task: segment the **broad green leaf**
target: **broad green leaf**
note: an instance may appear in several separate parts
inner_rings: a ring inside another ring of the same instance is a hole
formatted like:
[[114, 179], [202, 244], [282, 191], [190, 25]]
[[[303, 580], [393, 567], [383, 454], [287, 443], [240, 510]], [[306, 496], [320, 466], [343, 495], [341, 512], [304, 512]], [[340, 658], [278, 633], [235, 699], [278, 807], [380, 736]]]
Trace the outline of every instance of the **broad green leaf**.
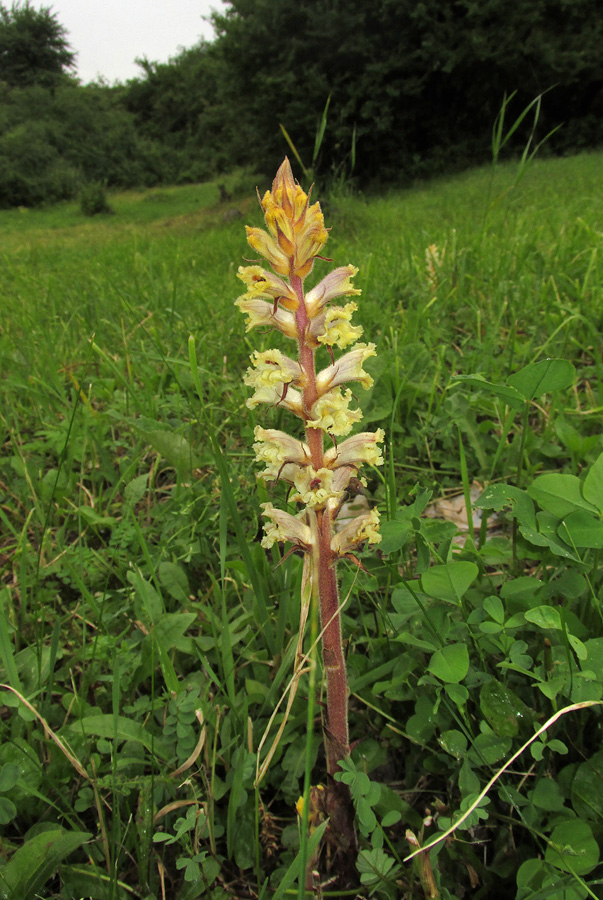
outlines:
[[561, 538], [571, 546], [582, 549], [603, 549], [603, 522], [591, 513], [584, 510], [577, 510], [565, 517], [559, 526], [558, 533]]
[[100, 514], [93, 508], [86, 506], [79, 506], [75, 511], [76, 514], [86, 521], [89, 525], [98, 527], [99, 528], [111, 528], [115, 526], [118, 520], [114, 517], [110, 516], [104, 516]]
[[189, 639], [185, 638], [185, 633], [190, 626], [197, 620], [197, 613], [168, 613], [163, 615], [153, 629], [152, 633], [166, 652], [176, 649], [186, 652], [192, 652], [192, 643], [189, 648]]
[[575, 376], [575, 368], [569, 361], [561, 359], [549, 359], [529, 364], [516, 373], [507, 378], [507, 384], [517, 390], [525, 400], [530, 400], [552, 391], [565, 389], [572, 384]]
[[497, 623], [502, 625], [504, 622], [504, 609], [501, 599], [496, 595], [492, 595], [484, 599], [483, 606], [484, 611]]
[[492, 732], [488, 732], [478, 734], [473, 743], [473, 748], [474, 752], [473, 756], [476, 762], [481, 766], [484, 762], [488, 765], [493, 765], [504, 757], [509, 751], [513, 742], [510, 737], [502, 737]]
[[520, 533], [528, 542], [540, 547], [546, 547], [554, 554], [563, 558], [572, 560], [576, 563], [580, 564], [580, 559], [570, 547], [562, 542], [557, 533], [559, 521], [557, 517], [551, 513], [546, 511], [540, 511], [537, 515], [537, 526], [538, 530], [520, 524], [519, 529]]
[[195, 466], [196, 461], [189, 441], [182, 435], [175, 432], [160, 430], [156, 430], [145, 434], [146, 439], [151, 446], [164, 457], [168, 464], [181, 473], [190, 473]]
[[458, 561], [454, 560], [444, 565], [433, 566], [424, 573], [421, 580], [422, 590], [428, 595], [434, 598], [449, 601], [458, 604], [464, 594], [476, 578], [479, 572], [477, 565], [469, 561], [462, 560]]
[[161, 584], [174, 599], [183, 603], [189, 603], [190, 588], [187, 577], [181, 566], [169, 561], [165, 561], [159, 564], [158, 571], [159, 580]]
[[579, 875], [585, 875], [594, 869], [599, 860], [599, 848], [597, 842], [593, 836], [590, 825], [584, 821], [573, 819], [556, 825], [550, 837], [550, 841], [545, 852], [545, 860], [561, 870], [567, 872], [574, 872]]
[[98, 736], [107, 739], [115, 739], [119, 741], [134, 741], [140, 743], [150, 752], [154, 752], [159, 758], [168, 759], [171, 755], [171, 751], [161, 738], [152, 736], [142, 725], [123, 716], [115, 717], [111, 714], [98, 714], [84, 717], [70, 726], [70, 730], [75, 733]]
[[537, 687], [549, 700], [554, 700], [563, 688], [565, 684], [566, 679], [564, 675], [560, 676], [554, 677], [545, 682], [538, 682]]
[[571, 802], [578, 816], [582, 819], [603, 821], [603, 793], [601, 786], [603, 779], [603, 751], [599, 750], [589, 759], [579, 765], [571, 784]]
[[422, 639], [410, 632], [404, 631], [396, 636], [395, 641], [417, 647], [428, 652], [436, 650], [437, 646], [435, 642]]
[[13, 802], [6, 797], [0, 796], [0, 825], [6, 825], [15, 818], [17, 814], [17, 810]]
[[124, 494], [126, 502], [131, 506], [135, 506], [142, 498], [147, 489], [149, 481], [149, 473], [145, 472], [131, 480], [125, 487]]
[[443, 733], [439, 739], [440, 744], [444, 750], [453, 756], [458, 759], [464, 754], [467, 748], [467, 739], [463, 733], [455, 729], [451, 729]]
[[528, 495], [543, 509], [548, 511], [561, 518], [579, 509], [585, 509], [589, 511], [596, 511], [595, 507], [583, 498], [580, 481], [576, 476], [556, 473], [552, 473], [537, 477], [527, 489]]
[[455, 380], [452, 386], [457, 386], [460, 384], [464, 384], [494, 395], [505, 401], [511, 407], [517, 409], [524, 405], [524, 398], [521, 393], [512, 386], [494, 383], [488, 381], [480, 375], [460, 375], [455, 377]]
[[588, 653], [583, 642], [572, 634], [568, 632], [567, 637], [569, 642], [576, 655], [581, 661], [585, 661], [588, 657]]
[[603, 637], [589, 639], [583, 643], [587, 654], [588, 668], [591, 668], [598, 673], [601, 681], [603, 681]]
[[534, 805], [539, 808], [548, 811], [557, 811], [563, 809], [564, 805], [564, 798], [557, 782], [551, 778], [544, 777], [540, 777], [537, 781], [534, 789], [531, 793], [531, 800]]
[[532, 527], [536, 526], [534, 504], [526, 492], [512, 485], [494, 484], [486, 488], [474, 504], [476, 508], [489, 509], [499, 512], [505, 509], [509, 509], [514, 517], [522, 524]]
[[20, 775], [20, 767], [13, 763], [6, 763], [0, 770], [0, 792], [6, 792], [12, 789], [18, 782]]
[[500, 737], [513, 737], [518, 733], [521, 720], [530, 722], [532, 717], [528, 708], [516, 694], [500, 682], [493, 679], [482, 686], [480, 694], [480, 708], [486, 720], [496, 734]]
[[603, 515], [603, 454], [602, 452], [590, 468], [584, 480], [582, 490], [584, 498], [595, 507]]
[[382, 539], [379, 546], [382, 553], [387, 554], [400, 550], [405, 544], [411, 535], [413, 530], [411, 522], [406, 520], [391, 520], [383, 523], [380, 528]]
[[60, 863], [75, 850], [92, 837], [91, 833], [81, 832], [68, 832], [61, 828], [56, 828], [38, 834], [28, 840], [16, 851], [2, 871], [2, 881], [0, 885], [0, 900], [33, 900], [34, 896], [39, 896], [48, 880], [53, 877]]
[[554, 630], [560, 630], [562, 627], [559, 611], [555, 608], [547, 605], [542, 605], [529, 610], [524, 613], [525, 619], [543, 629]]
[[431, 658], [428, 667], [429, 671], [444, 682], [456, 684], [462, 681], [468, 673], [469, 667], [469, 656], [466, 644], [462, 643], [458, 643], [446, 646], [436, 651]]
[[129, 570], [126, 574], [127, 580], [133, 587], [141, 601], [150, 622], [154, 624], [158, 621], [160, 617], [165, 611], [163, 601], [161, 597], [152, 585], [136, 570]]
[[462, 710], [465, 705], [469, 697], [469, 693], [467, 689], [464, 685], [456, 684], [446, 684], [444, 687], [445, 692], [456, 705]]
[[517, 895], [517, 900], [584, 900], [588, 895], [588, 889], [582, 886], [579, 881], [570, 875], [560, 878], [559, 873], [547, 863], [540, 859], [527, 859], [520, 867], [517, 873], [517, 885], [519, 889]]

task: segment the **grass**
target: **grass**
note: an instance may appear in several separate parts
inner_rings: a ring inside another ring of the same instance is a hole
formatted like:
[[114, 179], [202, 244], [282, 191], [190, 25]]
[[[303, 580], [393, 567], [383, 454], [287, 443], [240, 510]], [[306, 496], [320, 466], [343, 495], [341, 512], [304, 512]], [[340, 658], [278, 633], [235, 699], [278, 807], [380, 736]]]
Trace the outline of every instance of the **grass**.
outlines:
[[[19, 694], [3, 691], [0, 756], [1, 897], [278, 897], [293, 889], [298, 836], [294, 810], [306, 762], [306, 706], [303, 682], [266, 780], [254, 790], [255, 755], [269, 718], [290, 677], [299, 611], [300, 560], [266, 556], [256, 539], [266, 487], [256, 483], [251, 445], [257, 416], [246, 408], [242, 376], [252, 349], [272, 345], [273, 336], [247, 335], [235, 306], [237, 266], [248, 254], [242, 225], [261, 223], [252, 190], [235, 193], [243, 218], [226, 221], [215, 184], [111, 195], [112, 215], [85, 220], [74, 203], [43, 210], [2, 211], [0, 359], [2, 376], [0, 680]], [[359, 266], [359, 320], [378, 349], [372, 390], [359, 396], [367, 426], [387, 429], [387, 470], [372, 473], [367, 490], [387, 516], [382, 551], [362, 558], [369, 573], [343, 572], [350, 668], [353, 739], [361, 741], [348, 774], [359, 815], [364, 896], [420, 896], [429, 875], [405, 864], [407, 827], [423, 840], [437, 833], [547, 717], [569, 703], [600, 699], [603, 693], [599, 483], [603, 303], [601, 154], [534, 161], [519, 182], [513, 162], [373, 198], [343, 194], [328, 199], [329, 256]], [[452, 842], [430, 856], [440, 895], [563, 899], [599, 895], [602, 806], [595, 786], [600, 768], [601, 714], [587, 709], [564, 717], [497, 786]], [[477, 503], [499, 512], [499, 533], [486, 531], [456, 551], [456, 523], [419, 517], [430, 498], [468, 490], [473, 479], [496, 491]], [[568, 359], [574, 367], [569, 383], [509, 406], [497, 391], [457, 377], [479, 375], [498, 388], [524, 367], [550, 358]], [[188, 335], [194, 335], [199, 377], [189, 367]], [[260, 419], [278, 428], [284, 413], [272, 409]], [[538, 478], [549, 474], [582, 480], [554, 482], [554, 491]], [[561, 512], [549, 496], [572, 495]], [[311, 754], [321, 753], [318, 721]]]

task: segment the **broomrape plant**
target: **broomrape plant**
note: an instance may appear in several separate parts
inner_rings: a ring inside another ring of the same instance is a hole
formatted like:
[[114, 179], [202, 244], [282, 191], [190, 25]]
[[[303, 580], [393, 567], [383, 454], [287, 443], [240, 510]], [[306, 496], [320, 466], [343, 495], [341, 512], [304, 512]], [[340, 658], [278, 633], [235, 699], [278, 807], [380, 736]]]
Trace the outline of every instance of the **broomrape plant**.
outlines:
[[[261, 475], [266, 481], [285, 482], [294, 489], [288, 501], [301, 506], [296, 516], [268, 502], [263, 504], [265, 534], [261, 545], [267, 549], [277, 542], [292, 544], [289, 553], [298, 550], [304, 555], [302, 594], [319, 602], [323, 666], [326, 683], [325, 745], [329, 780], [324, 810], [333, 823], [347, 818], [349, 833], [353, 835], [346, 786], [333, 780], [339, 761], [349, 755], [348, 686], [342, 639], [336, 565], [344, 557], [360, 565], [352, 552], [364, 542], [379, 543], [379, 514], [375, 508], [338, 527], [337, 519], [350, 481], [363, 464], [382, 465], [383, 459], [379, 445], [384, 439], [383, 429], [348, 436], [362, 417], [362, 410], [349, 408], [354, 395], [347, 385], [354, 381], [369, 389], [373, 381], [362, 365], [376, 353], [374, 343], [358, 343], [364, 329], [351, 323], [357, 303], [333, 304], [337, 298], [360, 295], [351, 281], [358, 271], [352, 264], [337, 268], [306, 292], [304, 284], [329, 237], [319, 203], [310, 204], [310, 198], [295, 181], [286, 157], [273, 183], [260, 201], [268, 230], [246, 226], [249, 245], [269, 262], [272, 272], [258, 265], [239, 266], [238, 275], [248, 289], [235, 303], [247, 317], [247, 331], [258, 326], [275, 328], [297, 345], [297, 358], [291, 358], [277, 349], [254, 351], [244, 381], [254, 391], [246, 404], [251, 410], [262, 403], [286, 409], [303, 421], [304, 439], [299, 439], [279, 430], [256, 427], [254, 448], [257, 461], [265, 467]], [[317, 372], [316, 357], [323, 347], [328, 353], [332, 364]], [[336, 359], [333, 352], [354, 346]], [[355, 842], [349, 835], [345, 845]], [[302, 602], [302, 630], [305, 621]]]

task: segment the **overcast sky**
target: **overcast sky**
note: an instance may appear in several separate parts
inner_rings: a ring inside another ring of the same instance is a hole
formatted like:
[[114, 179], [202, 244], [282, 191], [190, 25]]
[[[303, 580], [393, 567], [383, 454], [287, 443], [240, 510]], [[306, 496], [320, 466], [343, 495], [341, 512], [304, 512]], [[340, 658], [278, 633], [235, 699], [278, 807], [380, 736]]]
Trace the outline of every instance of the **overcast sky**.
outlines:
[[214, 30], [202, 17], [208, 14], [212, 7], [220, 11], [225, 10], [221, 0], [43, 0], [34, 0], [34, 7], [49, 6], [66, 29], [71, 47], [77, 54], [76, 64], [79, 77], [85, 84], [101, 75], [110, 82], [127, 80], [140, 74], [141, 70], [134, 63], [135, 58], [145, 56], [152, 61], [166, 61], [177, 53], [179, 48], [192, 47], [201, 37], [212, 39]]

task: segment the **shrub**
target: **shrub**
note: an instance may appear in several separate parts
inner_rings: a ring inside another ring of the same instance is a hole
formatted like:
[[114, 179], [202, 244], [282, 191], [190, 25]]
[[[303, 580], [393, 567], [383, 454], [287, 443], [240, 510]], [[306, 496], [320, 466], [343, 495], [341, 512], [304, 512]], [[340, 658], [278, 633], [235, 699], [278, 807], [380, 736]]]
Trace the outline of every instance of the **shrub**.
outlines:
[[80, 207], [82, 213], [87, 216], [93, 216], [105, 213], [112, 213], [113, 211], [108, 203], [106, 193], [106, 187], [103, 183], [94, 181], [85, 184], [82, 188], [79, 195]]

